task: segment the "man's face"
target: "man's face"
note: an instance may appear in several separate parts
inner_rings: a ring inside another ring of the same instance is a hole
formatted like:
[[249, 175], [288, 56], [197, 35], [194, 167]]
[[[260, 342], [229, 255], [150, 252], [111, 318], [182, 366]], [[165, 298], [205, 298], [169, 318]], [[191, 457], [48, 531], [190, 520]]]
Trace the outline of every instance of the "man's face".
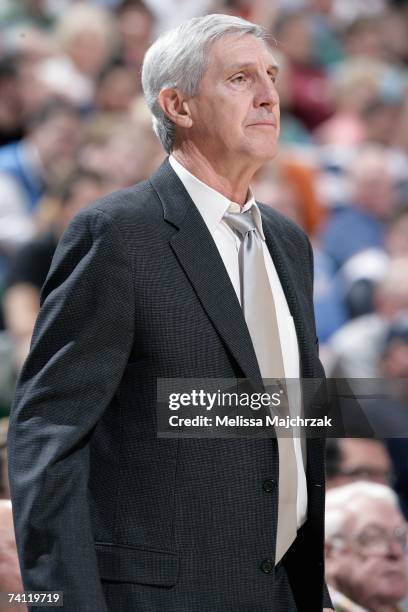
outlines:
[[373, 152], [362, 158], [352, 170], [352, 191], [354, 200], [359, 207], [371, 214], [381, 219], [386, 218], [391, 212], [396, 200], [396, 190], [394, 181], [387, 167], [387, 158], [380, 153]]
[[[392, 341], [388, 347], [386, 355], [383, 359], [381, 364], [383, 370], [387, 377], [394, 380], [397, 379], [404, 379], [408, 378], [408, 342], [404, 339]], [[404, 388], [405, 384], [401, 387]]]
[[46, 167], [57, 165], [62, 159], [71, 158], [75, 155], [79, 145], [81, 123], [79, 117], [73, 114], [62, 111], [54, 114], [44, 123], [36, 128], [34, 133], [35, 141], [40, 151], [41, 158]]
[[406, 595], [408, 586], [407, 577], [406, 559], [403, 547], [396, 539], [389, 539], [382, 552], [373, 548], [373, 542], [377, 541], [379, 534], [390, 534], [396, 529], [404, 529], [404, 521], [402, 515], [393, 505], [386, 501], [378, 500], [374, 502], [361, 502], [346, 524], [344, 531], [345, 540], [339, 549], [332, 551], [328, 564], [330, 568], [330, 574], [335, 576], [338, 589], [361, 606], [371, 609], [378, 609], [379, 605], [396, 604]]
[[188, 131], [188, 136], [207, 159], [215, 160], [220, 164], [228, 164], [231, 159], [263, 162], [275, 156], [279, 131], [279, 100], [275, 85], [278, 68], [270, 51], [262, 41], [250, 35], [226, 35], [211, 46], [208, 67], [202, 80], [198, 94], [189, 100], [193, 125]]
[[391, 464], [389, 456], [385, 446], [379, 441], [375, 440], [352, 438], [345, 438], [340, 440], [340, 446], [342, 458], [340, 468], [342, 473], [338, 478], [337, 484], [344, 484], [358, 480], [367, 480], [381, 484], [388, 485], [390, 481], [391, 471]]

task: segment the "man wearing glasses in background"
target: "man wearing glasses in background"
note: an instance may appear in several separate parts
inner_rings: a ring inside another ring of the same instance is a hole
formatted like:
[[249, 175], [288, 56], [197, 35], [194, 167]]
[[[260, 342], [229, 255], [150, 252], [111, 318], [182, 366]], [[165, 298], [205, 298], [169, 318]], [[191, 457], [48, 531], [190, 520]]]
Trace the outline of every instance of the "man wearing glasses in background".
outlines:
[[403, 609], [397, 606], [408, 593], [408, 583], [406, 554], [407, 544], [407, 526], [399, 509], [396, 495], [390, 488], [380, 484], [365, 482], [357, 482], [329, 490], [326, 499], [326, 576], [336, 612], [396, 612]]

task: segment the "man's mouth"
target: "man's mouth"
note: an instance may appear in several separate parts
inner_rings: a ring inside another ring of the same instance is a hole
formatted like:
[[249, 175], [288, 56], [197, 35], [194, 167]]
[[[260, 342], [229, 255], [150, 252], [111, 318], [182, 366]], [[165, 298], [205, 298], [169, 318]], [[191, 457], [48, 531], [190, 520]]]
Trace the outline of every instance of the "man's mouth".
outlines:
[[276, 122], [274, 121], [263, 120], [263, 121], [256, 122], [252, 124], [249, 124], [248, 127], [261, 127], [276, 128], [277, 126]]

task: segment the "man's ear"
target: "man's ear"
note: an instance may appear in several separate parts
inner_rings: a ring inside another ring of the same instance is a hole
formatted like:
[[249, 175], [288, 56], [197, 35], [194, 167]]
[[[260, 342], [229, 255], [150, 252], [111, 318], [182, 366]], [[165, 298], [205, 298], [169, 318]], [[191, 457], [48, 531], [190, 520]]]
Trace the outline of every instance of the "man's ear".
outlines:
[[184, 96], [177, 88], [166, 88], [161, 90], [159, 97], [159, 103], [164, 113], [172, 122], [181, 127], [188, 128], [192, 126], [193, 122], [191, 117], [189, 105]]

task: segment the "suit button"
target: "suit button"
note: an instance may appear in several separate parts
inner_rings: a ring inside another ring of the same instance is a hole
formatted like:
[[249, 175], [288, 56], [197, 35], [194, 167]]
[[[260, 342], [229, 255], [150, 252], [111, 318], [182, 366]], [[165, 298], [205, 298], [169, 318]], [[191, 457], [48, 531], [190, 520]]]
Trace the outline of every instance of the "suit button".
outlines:
[[277, 484], [275, 480], [270, 479], [263, 481], [263, 490], [268, 493], [269, 493], [275, 490]]
[[274, 563], [270, 560], [264, 560], [261, 564], [261, 569], [265, 574], [269, 574], [273, 571], [274, 567]]

